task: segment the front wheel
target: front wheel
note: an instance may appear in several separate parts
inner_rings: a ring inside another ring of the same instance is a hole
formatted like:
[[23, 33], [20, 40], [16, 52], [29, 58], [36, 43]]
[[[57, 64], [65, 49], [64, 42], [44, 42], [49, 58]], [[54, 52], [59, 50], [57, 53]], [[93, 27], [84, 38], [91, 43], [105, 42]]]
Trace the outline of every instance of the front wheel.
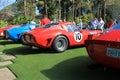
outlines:
[[68, 41], [66, 37], [64, 36], [58, 36], [58, 38], [57, 36], [53, 42], [53, 49], [57, 52], [62, 52], [66, 50], [68, 46]]

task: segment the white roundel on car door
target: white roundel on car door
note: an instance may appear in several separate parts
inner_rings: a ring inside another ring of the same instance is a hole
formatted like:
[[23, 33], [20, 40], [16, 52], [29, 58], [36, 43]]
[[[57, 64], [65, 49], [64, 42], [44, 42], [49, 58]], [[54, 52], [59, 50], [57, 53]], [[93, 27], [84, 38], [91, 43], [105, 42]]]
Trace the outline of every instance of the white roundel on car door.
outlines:
[[76, 42], [80, 42], [82, 39], [82, 34], [79, 32], [75, 32], [74, 34], [74, 38]]

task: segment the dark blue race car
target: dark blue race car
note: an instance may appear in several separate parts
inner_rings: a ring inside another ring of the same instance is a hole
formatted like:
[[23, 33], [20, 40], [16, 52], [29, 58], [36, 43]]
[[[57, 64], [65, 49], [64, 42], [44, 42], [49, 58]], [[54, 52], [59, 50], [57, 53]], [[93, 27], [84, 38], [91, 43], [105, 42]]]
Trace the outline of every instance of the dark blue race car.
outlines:
[[28, 32], [37, 27], [38, 27], [38, 24], [26, 24], [19, 26], [5, 31], [4, 30], [5, 37], [6, 39], [10, 39], [16, 41], [22, 40], [21, 39], [22, 35], [24, 32]]

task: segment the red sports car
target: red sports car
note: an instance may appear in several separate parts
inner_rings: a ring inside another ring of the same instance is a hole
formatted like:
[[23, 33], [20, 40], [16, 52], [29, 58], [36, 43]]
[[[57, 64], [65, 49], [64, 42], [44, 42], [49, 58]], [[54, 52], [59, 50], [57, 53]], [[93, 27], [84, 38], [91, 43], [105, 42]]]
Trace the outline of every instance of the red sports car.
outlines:
[[120, 24], [119, 24], [117, 25], [116, 25], [113, 27], [105, 31], [105, 32], [94, 39], [92, 40], [85, 40], [85, 43], [88, 54], [91, 58], [92, 60], [100, 64], [104, 65], [108, 67], [117, 68], [115, 69], [120, 69]]
[[17, 26], [19, 25], [10, 25], [2, 28], [0, 28], [0, 38], [3, 39], [5, 38], [4, 31]]
[[93, 34], [94, 35], [90, 38], [94, 38], [99, 34], [97, 33], [101, 33], [101, 31], [99, 30], [89, 30], [83, 29], [82, 31], [78, 29], [80, 28], [76, 27], [76, 25], [71, 22], [61, 22], [59, 23], [52, 23], [45, 26], [41, 28], [37, 28], [29, 32], [23, 34], [22, 39], [23, 43], [31, 46], [35, 46], [40, 48], [40, 47], [44, 48], [48, 48], [52, 47], [55, 51], [60, 52], [61, 52], [65, 51], [68, 47], [73, 46], [84, 45], [84, 40], [88, 39], [88, 36], [89, 34]]

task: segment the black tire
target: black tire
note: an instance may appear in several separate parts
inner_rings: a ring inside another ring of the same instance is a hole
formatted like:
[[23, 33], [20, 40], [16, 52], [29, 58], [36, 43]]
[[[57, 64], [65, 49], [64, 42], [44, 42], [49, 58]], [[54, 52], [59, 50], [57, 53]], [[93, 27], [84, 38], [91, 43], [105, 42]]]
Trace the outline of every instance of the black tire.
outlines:
[[64, 36], [58, 36], [58, 38], [57, 36], [53, 42], [53, 46], [52, 44], [53, 49], [57, 52], [64, 52], [68, 47], [68, 41], [66, 37]]

